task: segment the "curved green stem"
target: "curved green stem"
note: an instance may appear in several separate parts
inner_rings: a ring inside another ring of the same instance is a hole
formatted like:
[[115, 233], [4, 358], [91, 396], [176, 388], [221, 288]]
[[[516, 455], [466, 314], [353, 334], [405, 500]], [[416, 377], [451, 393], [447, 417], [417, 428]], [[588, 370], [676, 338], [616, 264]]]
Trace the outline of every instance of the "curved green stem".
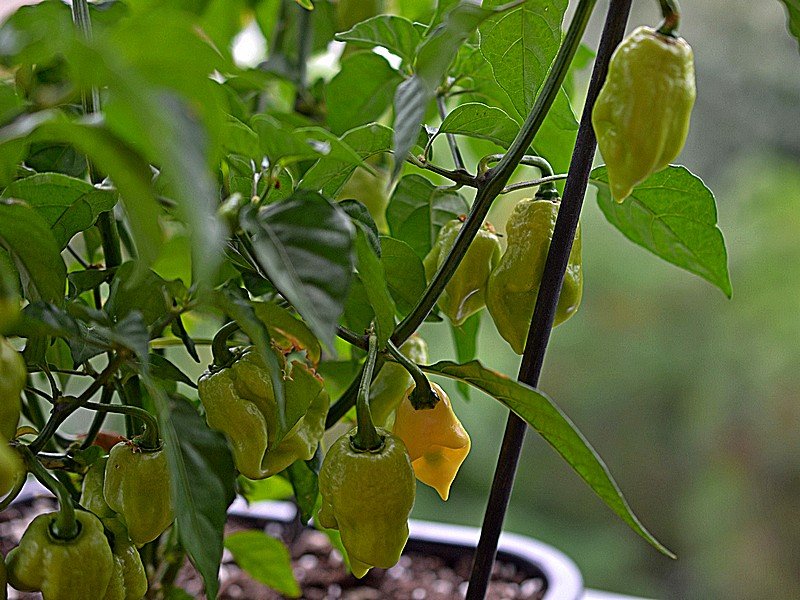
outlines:
[[360, 451], [370, 452], [378, 450], [382, 447], [384, 442], [383, 438], [376, 429], [373, 423], [369, 406], [369, 391], [378, 350], [377, 337], [372, 331], [369, 336], [369, 350], [362, 377], [360, 382], [356, 406], [357, 414], [357, 431], [351, 438], [351, 443], [354, 448]]
[[[92, 445], [103, 425], [107, 412], [98, 411], [93, 419], [85, 439], [81, 445], [81, 449], [87, 449]], [[102, 389], [100, 403], [103, 405], [107, 405], [111, 403], [114, 392], [114, 386], [107, 385]]]
[[75, 539], [79, 532], [79, 527], [75, 515], [75, 508], [71, 497], [66, 487], [49, 473], [33, 454], [26, 447], [23, 454], [27, 468], [40, 483], [48, 489], [57, 497], [59, 504], [59, 512], [51, 528], [51, 533], [56, 539], [67, 540]]
[[418, 168], [430, 171], [445, 178], [449, 179], [459, 186], [465, 186], [474, 188], [478, 188], [478, 179], [465, 170], [460, 169], [453, 171], [445, 169], [409, 153], [405, 160]]
[[0, 502], [0, 512], [4, 511], [19, 495], [23, 488], [26, 482], [26, 476], [22, 475], [23, 476], [18, 477], [13, 486], [11, 490]]
[[675, 37], [680, 23], [680, 9], [677, 0], [659, 0], [662, 13], [664, 19], [657, 32], [666, 36]]
[[220, 367], [226, 366], [232, 362], [235, 357], [228, 347], [227, 342], [231, 335], [241, 328], [235, 321], [231, 321], [223, 326], [215, 335], [211, 343], [212, 348], [213, 362], [215, 366]]
[[434, 390], [432, 389], [429, 381], [418, 365], [407, 357], [390, 341], [387, 343], [387, 349], [395, 361], [405, 368], [414, 380], [415, 387], [408, 398], [415, 409], [433, 408], [437, 404], [440, 399]]
[[158, 423], [156, 417], [143, 408], [134, 406], [105, 404], [93, 402], [87, 402], [83, 406], [83, 408], [97, 411], [101, 413], [111, 413], [127, 415], [137, 418], [145, 423], [145, 431], [140, 437], [140, 441], [139, 445], [146, 450], [154, 450], [159, 449], [162, 445], [159, 433]]
[[60, 425], [72, 414], [86, 403], [101, 388], [108, 382], [123, 362], [123, 358], [118, 355], [110, 361], [106, 367], [78, 398], [62, 398], [57, 401], [53, 408], [49, 419], [36, 438], [31, 443], [27, 448], [34, 454], [38, 453], [56, 433]]
[[549, 73], [529, 115], [511, 146], [497, 166], [477, 178], [480, 183], [476, 197], [469, 215], [458, 235], [450, 253], [440, 266], [424, 293], [414, 308], [397, 327], [391, 338], [392, 342], [399, 346], [417, 329], [430, 312], [460, 263], [481, 226], [495, 198], [502, 192], [516, 167], [524, 157], [546, 117], [562, 85], [597, 0], [581, 0], [577, 7], [571, 23]]

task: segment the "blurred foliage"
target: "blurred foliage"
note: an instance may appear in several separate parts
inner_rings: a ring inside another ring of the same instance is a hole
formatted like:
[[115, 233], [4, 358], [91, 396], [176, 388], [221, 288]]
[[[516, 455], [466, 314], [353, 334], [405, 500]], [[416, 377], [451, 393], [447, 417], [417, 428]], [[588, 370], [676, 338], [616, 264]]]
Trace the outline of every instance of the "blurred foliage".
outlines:
[[[800, 598], [800, 575], [795, 557], [800, 538], [797, 499], [800, 495], [800, 330], [800, 148], [796, 42], [788, 35], [780, 3], [735, 4], [715, 0], [684, 5], [683, 35], [693, 44], [697, 59], [699, 93], [690, 138], [680, 161], [702, 175], [716, 192], [721, 226], [726, 234], [734, 292], [731, 302], [696, 278], [688, 278], [622, 239], [605, 223], [591, 192], [585, 204], [583, 225], [586, 285], [583, 310], [556, 331], [551, 341], [541, 387], [568, 412], [606, 460], [642, 521], [679, 555], [675, 562], [653, 553], [610, 514], [537, 436], [527, 436], [506, 528], [550, 542], [571, 556], [581, 567], [587, 586], [664, 599], [705, 599]], [[454, 386], [448, 389], [468, 430], [481, 432], [446, 505], [421, 489], [414, 516], [480, 525], [497, 453], [506, 413], [479, 393], [461, 403]], [[482, 328], [478, 354], [487, 364], [511, 375], [519, 363], [489, 325]], [[453, 355], [452, 341], [431, 326], [426, 333], [432, 356]], [[655, 9], [647, 3], [637, 3], [630, 26], [653, 21]], [[489, 220], [501, 225], [515, 200], [501, 199]], [[595, 15], [589, 43], [599, 34], [599, 15]]]

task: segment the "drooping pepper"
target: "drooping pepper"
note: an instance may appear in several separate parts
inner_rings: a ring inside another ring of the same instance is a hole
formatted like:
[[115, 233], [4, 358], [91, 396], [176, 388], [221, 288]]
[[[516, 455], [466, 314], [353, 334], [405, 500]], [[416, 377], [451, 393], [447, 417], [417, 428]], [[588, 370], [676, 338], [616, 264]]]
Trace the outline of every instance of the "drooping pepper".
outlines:
[[7, 494], [25, 473], [25, 469], [22, 461], [17, 453], [9, 445], [0, 435], [0, 496]]
[[114, 562], [114, 566], [111, 578], [103, 600], [141, 600], [148, 591], [148, 579], [138, 550], [130, 539], [124, 526], [118, 519], [109, 519], [105, 521], [106, 526], [113, 533], [113, 541], [111, 545]]
[[437, 383], [430, 383], [431, 387], [440, 400], [432, 407], [414, 408], [409, 397], [414, 388], [409, 388], [397, 411], [393, 429], [393, 433], [403, 441], [408, 451], [416, 479], [436, 489], [443, 501], [448, 499], [450, 487], [461, 465], [466, 458], [471, 448], [470, 437], [455, 414], [448, 396]]
[[[517, 354], [523, 353], [559, 208], [561, 202], [535, 198], [521, 200], [515, 207], [506, 224], [507, 249], [489, 279], [487, 294], [487, 307], [499, 332]], [[577, 311], [582, 297], [583, 277], [581, 258], [581, 235], [578, 227], [565, 274], [554, 321], [554, 326], [564, 322]]]
[[593, 110], [592, 121], [602, 155], [606, 163], [612, 196], [620, 203], [631, 193], [632, 188], [654, 173], [664, 168], [678, 156], [684, 145], [689, 129], [691, 113], [696, 96], [694, 62], [692, 49], [684, 39], [673, 35], [666, 35], [648, 27], [639, 27], [623, 40], [612, 56], [607, 77]]
[[357, 577], [363, 577], [372, 567], [389, 568], [397, 563], [409, 535], [408, 518], [415, 499], [415, 479], [408, 454], [402, 441], [385, 429], [377, 428], [378, 434], [383, 437], [383, 445], [375, 451], [361, 451], [352, 446], [351, 437], [355, 430], [339, 438], [331, 447], [325, 457], [319, 476], [319, 487], [323, 502], [317, 518], [319, 524], [326, 528], [338, 530], [348, 555], [353, 573]]
[[[392, 414], [402, 401], [406, 391], [413, 383], [412, 377], [404, 367], [395, 362], [386, 362], [371, 384], [369, 405], [373, 422], [380, 427], [388, 427]], [[416, 364], [424, 364], [428, 363], [428, 350], [426, 342], [420, 336], [415, 334], [400, 346], [400, 352]]]
[[[459, 326], [468, 318], [482, 309], [486, 305], [485, 296], [488, 277], [501, 258], [501, 245], [493, 227], [486, 223], [478, 232], [438, 301], [439, 307], [455, 326]], [[431, 280], [440, 266], [448, 256], [463, 225], [463, 220], [455, 219], [445, 224], [440, 230], [435, 244], [423, 261], [427, 279]]]
[[7, 440], [13, 439], [16, 433], [21, 411], [20, 395], [26, 384], [27, 372], [24, 361], [20, 353], [16, 351], [6, 338], [0, 336], [0, 435]]
[[311, 460], [324, 431], [324, 424], [329, 405], [329, 397], [323, 383], [310, 366], [297, 359], [286, 362], [284, 385], [286, 428], [282, 430], [269, 372], [262, 358], [254, 348], [248, 348], [239, 355], [229, 367], [208, 370], [200, 379], [198, 386], [199, 398], [205, 409], [207, 421], [210, 427], [225, 434], [229, 441], [237, 469], [249, 479], [262, 479], [280, 472], [297, 460]]
[[111, 449], [106, 466], [103, 488], [103, 495], [109, 507], [120, 516], [127, 528], [131, 540], [138, 546], [156, 539], [174, 521], [174, 514], [167, 457], [165, 449], [149, 450], [130, 442], [120, 442]]
[[27, 528], [16, 548], [12, 549], [6, 560], [9, 584], [17, 590], [30, 592], [41, 591], [44, 600], [86, 600], [92, 598], [102, 598], [108, 587], [114, 567], [114, 560], [100, 520], [89, 512], [78, 511], [74, 514], [79, 526], [78, 536], [69, 540], [62, 540], [53, 535], [51, 527], [58, 513], [48, 513], [37, 516]]

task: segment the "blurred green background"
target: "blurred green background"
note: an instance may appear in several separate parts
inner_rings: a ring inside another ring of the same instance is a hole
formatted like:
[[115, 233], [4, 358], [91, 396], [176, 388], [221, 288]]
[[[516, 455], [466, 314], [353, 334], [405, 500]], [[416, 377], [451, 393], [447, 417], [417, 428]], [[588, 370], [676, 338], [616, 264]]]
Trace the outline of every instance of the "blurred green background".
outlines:
[[[679, 161], [701, 176], [716, 194], [721, 228], [728, 247], [734, 292], [732, 301], [710, 285], [667, 264], [627, 241], [603, 219], [590, 190], [583, 216], [584, 301], [578, 315], [554, 331], [540, 386], [567, 412], [603, 456], [635, 511], [655, 534], [680, 557], [675, 562], [661, 556], [622, 524], [539, 437], [528, 435], [506, 525], [507, 529], [542, 539], [562, 549], [578, 563], [588, 586], [662, 599], [800, 599], [800, 510], [800, 134], [800, 58], [796, 41], [787, 34], [783, 6], [775, 0], [750, 3], [684, 2], [681, 33], [694, 46], [699, 94], [688, 143]], [[421, 485], [414, 517], [480, 525], [505, 422], [505, 411], [490, 399], [474, 393], [471, 402], [455, 404], [475, 444], [446, 505], [427, 487]], [[515, 375], [519, 361], [484, 318], [478, 354], [484, 363], [505, 373]], [[434, 360], [454, 356], [447, 328], [428, 325], [424, 332]], [[629, 26], [655, 23], [658, 16], [652, 2], [636, 2]], [[607, 2], [599, 2], [586, 42], [595, 48]], [[514, 200], [502, 199], [490, 219], [500, 225]]]

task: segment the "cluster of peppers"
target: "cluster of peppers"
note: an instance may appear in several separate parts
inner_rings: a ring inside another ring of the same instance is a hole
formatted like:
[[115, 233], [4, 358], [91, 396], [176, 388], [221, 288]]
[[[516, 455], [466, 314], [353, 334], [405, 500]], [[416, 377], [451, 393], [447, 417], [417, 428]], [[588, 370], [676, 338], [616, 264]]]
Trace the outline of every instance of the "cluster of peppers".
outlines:
[[[490, 224], [484, 225], [474, 239], [439, 300], [438, 306], [456, 327], [486, 306], [498, 331], [518, 355], [523, 353], [560, 204], [555, 188], [543, 186], [534, 198], [521, 200], [515, 207], [506, 224], [506, 249], [503, 253], [500, 239]], [[576, 312], [582, 298], [583, 276], [581, 257], [581, 240], [579, 227], [569, 259], [555, 318], [555, 325], [564, 322]], [[423, 261], [429, 281], [447, 257], [463, 224], [462, 219], [454, 219], [443, 226], [432, 249]]]
[[[157, 440], [157, 431], [147, 435], [115, 445], [107, 456], [92, 465], [84, 476], [79, 510], [75, 511], [71, 498], [60, 499], [62, 510], [37, 516], [26, 529], [18, 546], [10, 551], [0, 570], [0, 597], [4, 598], [6, 582], [19, 591], [41, 592], [45, 600], [84, 600], [89, 597], [104, 600], [140, 600], [148, 590], [148, 581], [137, 547], [156, 539], [174, 520], [166, 454]], [[15, 438], [21, 410], [20, 395], [26, 384], [27, 372], [21, 356], [4, 338], [0, 338], [0, 444], [0, 493], [6, 493], [23, 479], [28, 468], [35, 469], [38, 464], [31, 455], [28, 463], [7, 442]]]

